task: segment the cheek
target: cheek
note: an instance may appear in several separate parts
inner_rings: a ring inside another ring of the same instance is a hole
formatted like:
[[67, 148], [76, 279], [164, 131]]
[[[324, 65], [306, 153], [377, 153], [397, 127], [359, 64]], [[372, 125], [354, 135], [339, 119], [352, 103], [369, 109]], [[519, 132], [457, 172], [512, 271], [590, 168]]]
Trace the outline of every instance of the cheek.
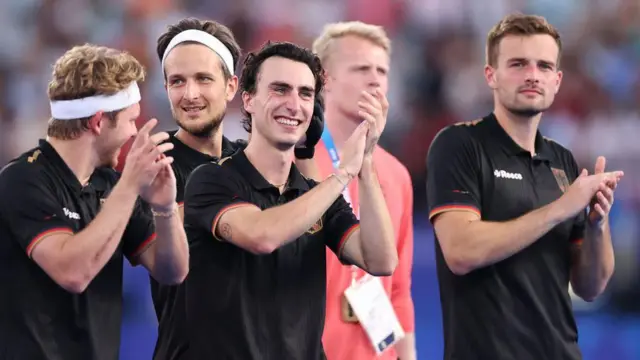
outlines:
[[178, 88], [170, 88], [168, 91], [168, 96], [172, 107], [178, 107], [179, 104], [183, 96], [183, 90]]

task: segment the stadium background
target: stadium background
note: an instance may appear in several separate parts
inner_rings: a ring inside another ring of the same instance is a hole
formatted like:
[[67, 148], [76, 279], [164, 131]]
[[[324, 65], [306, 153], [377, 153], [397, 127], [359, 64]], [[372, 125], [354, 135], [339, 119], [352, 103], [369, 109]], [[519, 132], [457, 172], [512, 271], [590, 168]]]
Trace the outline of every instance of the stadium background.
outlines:
[[[48, 113], [46, 86], [53, 61], [72, 45], [90, 42], [129, 50], [148, 67], [149, 78], [143, 86], [143, 120], [156, 116], [165, 130], [173, 127], [155, 51], [155, 40], [168, 24], [188, 15], [218, 20], [230, 26], [245, 51], [254, 49], [268, 39], [292, 41], [309, 46], [326, 22], [355, 19], [383, 25], [391, 36], [394, 46], [390, 95], [391, 113], [382, 143], [410, 169], [415, 186], [415, 260], [413, 280], [419, 359], [437, 359], [442, 357], [442, 339], [437, 282], [434, 268], [433, 237], [425, 212], [425, 158], [430, 141], [439, 129], [453, 122], [478, 118], [490, 110], [491, 98], [482, 76], [484, 41], [487, 31], [502, 15], [516, 10], [543, 15], [560, 29], [565, 43], [563, 62], [565, 76], [562, 88], [553, 107], [544, 117], [542, 126], [545, 134], [573, 150], [580, 164], [591, 169], [597, 154], [606, 156], [610, 167], [624, 170], [627, 174], [618, 192], [612, 218], [617, 261], [616, 272], [606, 295], [594, 304], [575, 303], [580, 330], [580, 343], [587, 360], [614, 359], [640, 359], [640, 309], [639, 258], [640, 176], [640, 2], [633, 0], [240, 0], [231, 1], [166, 0], [1, 0], [0, 5], [0, 165], [34, 145], [36, 140], [44, 135]], [[147, 359], [152, 350], [156, 334], [155, 318], [150, 302], [147, 279], [144, 269], [131, 269], [127, 264], [124, 294], [125, 309], [122, 338], [122, 359]], [[240, 126], [237, 100], [228, 111], [224, 131], [229, 138], [246, 137]]]

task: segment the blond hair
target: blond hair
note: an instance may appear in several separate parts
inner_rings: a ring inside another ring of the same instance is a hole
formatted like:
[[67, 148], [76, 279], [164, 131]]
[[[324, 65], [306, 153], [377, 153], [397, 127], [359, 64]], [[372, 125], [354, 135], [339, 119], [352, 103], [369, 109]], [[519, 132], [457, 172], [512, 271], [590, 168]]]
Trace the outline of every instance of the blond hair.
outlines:
[[[53, 67], [52, 78], [48, 85], [48, 96], [50, 101], [78, 99], [98, 95], [112, 95], [126, 88], [133, 82], [143, 81], [145, 76], [145, 70], [138, 60], [126, 52], [106, 47], [89, 44], [76, 46], [69, 50], [56, 61]], [[49, 119], [47, 135], [64, 140], [71, 140], [80, 136], [82, 132], [88, 129], [90, 117], [78, 119], [68, 120]], [[118, 111], [106, 114], [114, 125]]]
[[[526, 15], [517, 13], [508, 15], [499, 21], [489, 32], [487, 36], [486, 49], [486, 61], [488, 65], [495, 67], [497, 63], [499, 52], [499, 45], [502, 39], [508, 36], [520, 36], [547, 35], [551, 36], [557, 44], [560, 51], [562, 50], [562, 44], [559, 33], [544, 17], [535, 15]], [[560, 59], [557, 59], [557, 66], [559, 67]]]
[[384, 49], [390, 56], [391, 52], [391, 41], [387, 35], [384, 27], [365, 23], [358, 21], [351, 21], [347, 22], [341, 22], [326, 24], [320, 36], [313, 42], [312, 49], [318, 56], [324, 64], [327, 60], [332, 50], [332, 46], [338, 39], [349, 36], [353, 36], [368, 40]]

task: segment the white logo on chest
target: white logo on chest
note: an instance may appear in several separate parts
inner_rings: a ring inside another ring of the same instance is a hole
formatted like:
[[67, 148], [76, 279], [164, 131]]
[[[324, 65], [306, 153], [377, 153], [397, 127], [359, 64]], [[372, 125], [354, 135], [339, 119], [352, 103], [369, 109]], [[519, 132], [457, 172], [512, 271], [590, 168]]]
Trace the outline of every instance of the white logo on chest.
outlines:
[[66, 208], [63, 208], [64, 215], [71, 219], [76, 220], [80, 220], [80, 216], [78, 213], [71, 211], [65, 207]]
[[523, 180], [523, 178], [522, 174], [518, 173], [513, 173], [507, 172], [503, 170], [496, 170], [498, 169], [494, 170], [494, 176], [497, 178], [501, 178], [517, 180]]

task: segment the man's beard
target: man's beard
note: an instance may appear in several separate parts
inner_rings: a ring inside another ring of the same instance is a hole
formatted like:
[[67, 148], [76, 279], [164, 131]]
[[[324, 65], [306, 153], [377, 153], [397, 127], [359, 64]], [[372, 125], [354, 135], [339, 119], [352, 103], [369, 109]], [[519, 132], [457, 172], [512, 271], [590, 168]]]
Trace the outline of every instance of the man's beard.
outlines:
[[[188, 133], [196, 137], [203, 138], [208, 138], [217, 132], [223, 120], [226, 113], [226, 109], [220, 113], [214, 116], [208, 121], [203, 125], [198, 125], [186, 124], [180, 120], [175, 120], [180, 128], [184, 130]], [[179, 117], [175, 116], [176, 119]]]

